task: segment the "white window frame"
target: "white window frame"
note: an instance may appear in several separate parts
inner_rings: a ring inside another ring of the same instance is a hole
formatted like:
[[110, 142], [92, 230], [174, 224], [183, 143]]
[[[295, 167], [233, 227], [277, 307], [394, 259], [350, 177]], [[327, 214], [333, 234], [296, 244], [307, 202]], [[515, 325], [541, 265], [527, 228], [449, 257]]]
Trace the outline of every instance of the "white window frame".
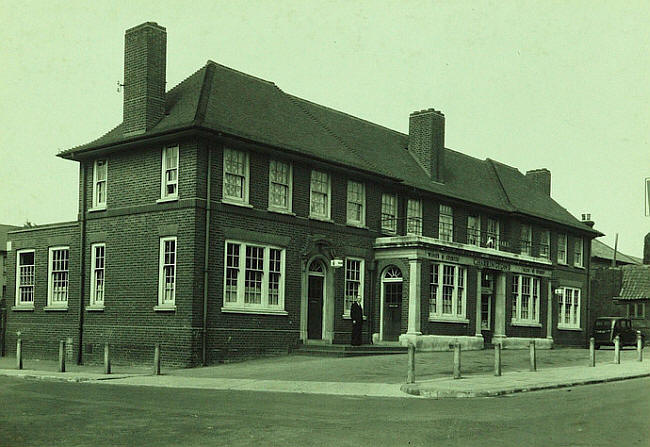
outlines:
[[[366, 192], [364, 183], [351, 180], [348, 180], [347, 187], [347, 205], [346, 209], [347, 219], [347, 224], [349, 225], [362, 227], [365, 226], [366, 214]], [[360, 220], [355, 219], [351, 216], [350, 209], [350, 205], [352, 205], [360, 207]], [[359, 200], [350, 196], [351, 190], [351, 185], [358, 186], [360, 190], [361, 196]]]
[[[158, 304], [154, 310], [171, 309], [176, 309], [175, 300], [177, 288], [178, 268], [177, 270], [178, 258], [178, 244], [176, 236], [166, 236], [159, 239], [159, 266], [158, 289]], [[165, 267], [172, 266], [173, 268], [173, 289], [171, 299], [165, 299], [166, 272]], [[165, 261], [165, 244], [170, 241], [174, 241], [174, 260], [173, 264], [167, 264]]]
[[[445, 263], [432, 263], [430, 267], [429, 321], [459, 322], [465, 323], [469, 321], [466, 316], [467, 308], [467, 269], [465, 266]], [[443, 305], [443, 287], [448, 286], [444, 282], [444, 273], [445, 267], [449, 267], [453, 268], [453, 285], [452, 294], [451, 313], [444, 312]], [[460, 313], [458, 312], [459, 304], [461, 309]]]
[[[285, 303], [285, 281], [286, 259], [286, 249], [282, 247], [260, 243], [254, 243], [228, 239], [224, 242], [224, 271], [222, 312], [260, 313], [287, 314], [284, 309]], [[254, 247], [263, 249], [263, 264], [261, 286], [261, 303], [246, 303], [245, 296], [246, 270], [246, 247]], [[236, 301], [227, 301], [227, 288], [226, 288], [228, 269], [228, 244], [239, 245], [237, 258], [238, 262], [236, 277]], [[269, 304], [270, 255], [271, 250], [276, 250], [280, 252], [280, 268], [279, 272], [275, 271], [272, 273], [279, 273], [280, 277], [278, 284], [278, 304]]]
[[409, 198], [407, 202], [407, 211], [406, 232], [407, 234], [421, 236], [422, 234], [422, 201], [419, 199]]
[[[53, 247], [49, 247], [48, 252], [48, 281], [47, 304], [47, 308], [54, 308], [67, 309], [69, 296], [70, 274], [70, 269], [69, 265], [70, 259], [70, 246], [55, 246]], [[54, 274], [65, 272], [66, 278], [66, 283], [64, 291], [65, 293], [65, 300], [60, 299], [54, 302]], [[63, 251], [67, 252], [67, 270], [54, 271], [54, 252]]]
[[[541, 297], [540, 298], [541, 286], [541, 279], [535, 276], [523, 275], [513, 275], [513, 286], [517, 284], [517, 292], [511, 291], [511, 296], [513, 307], [513, 311], [511, 317], [511, 324], [516, 325], [526, 325], [539, 326], [539, 321]], [[528, 318], [522, 318], [522, 307], [523, 285], [524, 281], [528, 281], [530, 299], [528, 305]]]
[[627, 308], [627, 314], [628, 318], [635, 319], [645, 319], [646, 317], [645, 307], [646, 307], [644, 302], [634, 302], [632, 303], [628, 303]]
[[[468, 215], [467, 220], [467, 244], [481, 247], [481, 221], [480, 216], [476, 215]], [[475, 222], [475, 227], [469, 222]]]
[[397, 234], [398, 206], [398, 199], [397, 194], [391, 193], [383, 193], [382, 198], [380, 218], [381, 220], [381, 229], [383, 233], [393, 234]]
[[[320, 220], [325, 220], [329, 221], [331, 218], [331, 176], [328, 172], [312, 169], [310, 177], [310, 194], [309, 217]], [[325, 194], [325, 198], [327, 202], [326, 207], [325, 214], [315, 213], [312, 208], [315, 194]], [[317, 192], [313, 190], [313, 183], [315, 174], [323, 175], [326, 176], [327, 182], [327, 193], [320, 192], [322, 191]]]
[[[35, 294], [35, 288], [36, 262], [35, 249], [23, 249], [16, 252], [16, 280], [15, 303], [15, 307], [26, 308], [34, 308]], [[21, 267], [32, 268], [31, 278], [32, 278], [31, 284], [22, 285], [20, 270]], [[32, 265], [22, 265], [20, 262], [20, 254], [32, 253], [34, 260]], [[31, 301], [22, 301], [21, 287], [31, 291]]]
[[[540, 232], [539, 254], [539, 258], [540, 257], [544, 259], [550, 260], [550, 231], [545, 229]], [[545, 252], [543, 251], [545, 247]]]
[[[292, 213], [292, 201], [293, 179], [292, 164], [283, 160], [273, 159], [269, 161], [269, 186], [268, 209], [272, 211], [288, 213]], [[279, 185], [286, 188], [287, 194], [287, 206], [278, 206], [272, 202], [274, 185]], [[279, 164], [286, 166], [287, 178], [285, 183], [273, 178], [273, 166]]]
[[[566, 233], [558, 233], [557, 244], [558, 249], [557, 254], [557, 260], [558, 264], [562, 264], [566, 265], [568, 262], [567, 249], [568, 251], [568, 237]], [[563, 256], [560, 254], [563, 253]]]
[[[107, 183], [108, 173], [108, 161], [105, 159], [101, 159], [99, 160], [95, 160], [93, 164], [93, 187], [92, 206], [92, 210], [99, 210], [106, 209], [107, 205], [107, 189], [108, 181]], [[103, 162], [105, 170], [105, 177], [102, 181], [98, 179], [98, 165]], [[98, 196], [101, 183], [103, 186], [103, 201], [99, 201]]]
[[[225, 147], [223, 151], [223, 168], [222, 197], [222, 201], [233, 204], [240, 205], [248, 205], [249, 203], [250, 166], [250, 158], [248, 152]], [[229, 172], [227, 166], [226, 162], [229, 154], [240, 156], [243, 156], [244, 169], [242, 185], [242, 196], [227, 195], [227, 180], [228, 176], [237, 176], [241, 178], [242, 174], [237, 172]]]
[[[96, 243], [91, 245], [91, 254], [90, 252], [91, 260], [90, 297], [89, 304], [90, 308], [103, 308], [105, 303], [106, 281], [106, 243]], [[103, 266], [97, 266], [97, 259], [96, 248], [103, 248]], [[101, 299], [98, 299], [97, 295], [99, 290], [98, 286], [99, 272], [101, 272], [101, 280], [102, 284], [101, 291]]]
[[520, 242], [520, 253], [530, 256], [532, 255], [532, 231], [533, 233], [532, 225], [525, 223], [521, 223]]
[[[558, 329], [581, 329], [580, 320], [582, 302], [581, 297], [581, 289], [569, 287], [562, 287], [559, 289], [558, 300]], [[568, 303], [567, 296], [567, 291], [571, 291], [571, 306], [569, 310], [569, 314], [568, 321], [566, 321], [566, 307]], [[575, 303], [577, 297], [577, 306]]]
[[[363, 310], [365, 302], [364, 299], [365, 295], [364, 290], [365, 266], [365, 262], [363, 258], [345, 257], [345, 264], [344, 304], [343, 315], [345, 317], [349, 317], [352, 301], [356, 298], [359, 302]], [[359, 279], [348, 279], [349, 267], [349, 262], [359, 263]], [[356, 297], [354, 296], [348, 295], [348, 283], [352, 282], [358, 283], [357, 293]]]
[[[180, 160], [180, 149], [178, 145], [163, 147], [161, 154], [162, 159], [161, 164], [161, 199], [162, 201], [178, 199], [179, 194]], [[167, 166], [167, 151], [176, 150], [176, 165], [174, 169]], [[167, 181], [167, 172], [176, 169], [176, 176], [175, 181]], [[167, 188], [168, 185], [175, 185], [175, 191], [172, 193], [168, 193]]]
[[580, 237], [575, 239], [574, 248], [574, 266], [580, 268], [584, 267], [584, 238]]
[[[486, 233], [486, 241], [485, 243], [487, 248], [492, 248], [498, 250], [500, 249], [500, 224], [498, 219], [489, 217], [487, 220]], [[492, 223], [494, 223], [495, 227], [494, 231], [490, 228]]]
[[[449, 242], [453, 242], [454, 237], [454, 229], [453, 208], [449, 205], [443, 204], [439, 204], [439, 216], [438, 235], [438, 239], [444, 241]], [[450, 230], [450, 235], [447, 231], [448, 227]], [[443, 228], [445, 230], [443, 233]]]

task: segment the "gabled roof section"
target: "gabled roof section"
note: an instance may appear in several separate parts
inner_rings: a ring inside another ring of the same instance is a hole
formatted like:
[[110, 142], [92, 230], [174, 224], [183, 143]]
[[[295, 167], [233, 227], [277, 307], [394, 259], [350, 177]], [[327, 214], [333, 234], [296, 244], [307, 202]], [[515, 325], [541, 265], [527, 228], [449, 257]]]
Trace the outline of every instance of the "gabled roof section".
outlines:
[[628, 300], [632, 301], [637, 300], [650, 300], [650, 265], [630, 265], [621, 267], [623, 273], [621, 293], [620, 291], [619, 297], [613, 297], [617, 300]]
[[[593, 239], [591, 243], [591, 256], [594, 257], [610, 261], [613, 260], [614, 254], [614, 249], [601, 241], [597, 239]], [[617, 252], [616, 257], [617, 263], [625, 263], [627, 264], [638, 265], [643, 263], [640, 259]]]
[[379, 175], [423, 191], [482, 205], [507, 212], [516, 212], [551, 220], [593, 234], [597, 232], [581, 223], [548, 196], [538, 191], [530, 181], [516, 169], [491, 160], [480, 160], [449, 149], [445, 149], [444, 184], [433, 181], [408, 150], [408, 135], [286, 93], [273, 83], [209, 61], [204, 66], [168, 92], [166, 98], [166, 114], [158, 124], [144, 134], [136, 136], [124, 136], [121, 124], [93, 142], [60, 152], [57, 156], [73, 159], [93, 150], [194, 127], [222, 133], [254, 141], [287, 151]]

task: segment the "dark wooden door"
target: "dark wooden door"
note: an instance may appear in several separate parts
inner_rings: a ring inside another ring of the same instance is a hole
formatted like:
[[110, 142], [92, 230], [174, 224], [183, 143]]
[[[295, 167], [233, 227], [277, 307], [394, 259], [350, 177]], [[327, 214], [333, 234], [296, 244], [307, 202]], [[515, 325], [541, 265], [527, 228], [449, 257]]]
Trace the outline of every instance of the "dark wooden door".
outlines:
[[494, 327], [494, 313], [493, 298], [491, 294], [482, 294], [481, 301], [481, 332], [483, 336], [485, 343], [491, 343]]
[[391, 341], [398, 340], [401, 330], [402, 293], [402, 282], [386, 282], [383, 284], [384, 288], [385, 310], [385, 328], [383, 336], [384, 340]]
[[323, 282], [324, 278], [320, 276], [309, 276], [308, 285], [308, 326], [307, 330], [308, 334], [308, 339], [322, 339], [323, 300]]

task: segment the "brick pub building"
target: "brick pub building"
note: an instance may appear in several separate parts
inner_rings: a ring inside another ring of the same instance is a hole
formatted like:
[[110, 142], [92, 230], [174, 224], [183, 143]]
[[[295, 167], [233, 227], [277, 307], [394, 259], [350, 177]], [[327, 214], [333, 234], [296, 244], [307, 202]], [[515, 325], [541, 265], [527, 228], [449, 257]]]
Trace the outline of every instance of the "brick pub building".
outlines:
[[274, 84], [211, 62], [165, 93], [166, 30], [153, 22], [125, 31], [124, 121], [96, 141], [61, 152], [57, 156], [80, 163], [78, 221], [10, 232], [7, 348], [14, 351], [16, 334], [20, 332], [27, 356], [54, 356], [60, 339], [69, 339], [80, 361], [98, 362], [104, 342], [111, 343], [116, 360], [149, 361], [154, 343], [161, 343], [166, 363], [182, 365], [209, 363], [268, 352], [286, 352], [302, 344], [349, 344], [351, 328], [350, 303], [359, 299], [364, 311], [363, 343], [382, 345], [414, 342], [420, 350], [448, 349], [449, 342], [458, 341], [466, 348], [479, 349], [496, 341], [515, 348], [535, 338], [540, 346], [584, 344], [588, 302], [590, 240], [601, 234], [574, 218], [550, 197], [550, 172], [543, 168], [526, 173], [492, 160], [479, 160], [444, 147], [445, 117], [433, 108], [410, 114], [408, 136], [285, 93]]

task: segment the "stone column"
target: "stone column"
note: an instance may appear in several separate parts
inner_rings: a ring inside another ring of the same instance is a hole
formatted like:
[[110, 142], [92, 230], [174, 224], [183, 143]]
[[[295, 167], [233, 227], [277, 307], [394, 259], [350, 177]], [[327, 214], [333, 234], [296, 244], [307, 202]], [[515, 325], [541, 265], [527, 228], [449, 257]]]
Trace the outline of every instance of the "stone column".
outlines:
[[481, 327], [481, 317], [482, 295], [482, 269], [477, 268], [477, 274], [476, 279], [477, 277], [476, 294], [476, 325], [475, 334], [478, 338], [478, 336], [482, 336]]
[[410, 270], [409, 279], [409, 298], [408, 321], [407, 335], [421, 335], [420, 329], [421, 311], [420, 313], [421, 303], [421, 261], [416, 259], [409, 261]]
[[500, 272], [496, 275], [495, 288], [495, 312], [494, 333], [494, 337], [505, 337], [506, 317], [506, 275], [504, 272]]

